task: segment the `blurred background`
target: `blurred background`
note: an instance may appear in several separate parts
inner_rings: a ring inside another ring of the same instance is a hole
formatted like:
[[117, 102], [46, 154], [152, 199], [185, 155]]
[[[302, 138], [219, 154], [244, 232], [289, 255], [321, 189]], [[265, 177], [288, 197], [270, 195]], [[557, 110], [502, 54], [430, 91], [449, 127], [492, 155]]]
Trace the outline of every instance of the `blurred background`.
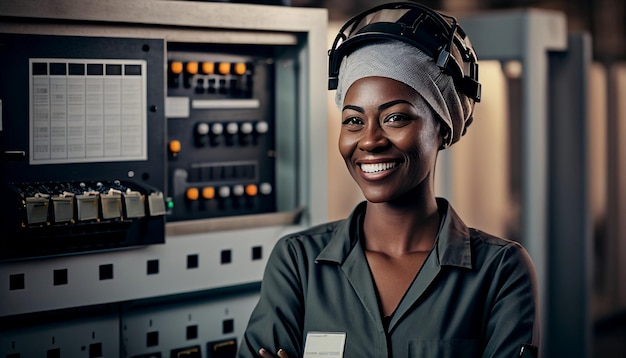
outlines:
[[[547, 165], [554, 167], [556, 162], [578, 162], [577, 170], [565, 169], [565, 177], [579, 175], [587, 184], [564, 189], [561, 199], [548, 194], [568, 185], [557, 178], [548, 185], [546, 199], [560, 200], [567, 206], [583, 205], [578, 211], [590, 219], [586, 225], [563, 224], [579, 232], [570, 237], [566, 231], [549, 230], [548, 241], [571, 240], [571, 245], [565, 243], [544, 247], [547, 261], [557, 265], [556, 251], [579, 258], [563, 266], [578, 266], [579, 270], [548, 281], [548, 290], [566, 292], [558, 301], [547, 304], [548, 310], [554, 312], [557, 306], [580, 299], [584, 302], [563, 310], [560, 314], [580, 317], [574, 324], [590, 325], [588, 329], [575, 330], [551, 326], [548, 340], [565, 342], [591, 336], [589, 351], [592, 357], [626, 357], [626, 229], [624, 225], [626, 198], [625, 154], [623, 142], [626, 124], [626, 4], [619, 0], [425, 0], [420, 3], [459, 18], [462, 26], [464, 17], [472, 19], [474, 15], [484, 13], [494, 14], [537, 10], [562, 13], [565, 17], [567, 32], [589, 36], [588, 71], [582, 80], [588, 87], [582, 95], [585, 106], [577, 107], [581, 98], [569, 94], [568, 89], [557, 94], [551, 93], [548, 102], [556, 103], [559, 96], [566, 107], [586, 111], [579, 133], [583, 137], [569, 143], [570, 147], [560, 152], [563, 158], [553, 150]], [[523, 141], [538, 142], [536, 137], [522, 135], [523, 107], [520, 73], [524, 71], [519, 61], [485, 61], [481, 66], [481, 81], [483, 85], [483, 102], [477, 105], [476, 120], [465, 137], [440, 158], [439, 193], [449, 198], [468, 224], [499, 235], [524, 242], [521, 207], [524, 195]], [[329, 115], [329, 211], [331, 218], [344, 217], [361, 198], [336, 151], [339, 122], [333, 96], [330, 92], [328, 101]], [[328, 1], [310, 0], [291, 0], [292, 6], [328, 8], [329, 14], [329, 41], [333, 40], [338, 29], [347, 19], [363, 10], [389, 1], [361, 0]], [[563, 281], [575, 274], [585, 282], [571, 291]], [[465, 28], [476, 47], [480, 59], [481, 51], [471, 29]], [[577, 126], [573, 117], [571, 122], [559, 122], [566, 126]], [[548, 222], [558, 221], [549, 213], [545, 213]], [[575, 250], [576, 242], [583, 240], [584, 244]], [[558, 140], [547, 134], [547, 141]], [[555, 356], [565, 356], [548, 349]], [[542, 36], [551, 36], [547, 30]], [[562, 112], [567, 109], [553, 109]], [[582, 202], [576, 198], [585, 197]], [[586, 354], [580, 351], [578, 357]]]

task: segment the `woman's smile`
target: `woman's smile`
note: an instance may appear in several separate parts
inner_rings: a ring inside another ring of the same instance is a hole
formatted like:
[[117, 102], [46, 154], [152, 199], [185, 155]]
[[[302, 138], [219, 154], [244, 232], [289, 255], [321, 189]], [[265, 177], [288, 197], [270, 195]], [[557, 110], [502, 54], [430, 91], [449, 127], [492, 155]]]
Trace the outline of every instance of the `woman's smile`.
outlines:
[[356, 166], [360, 168], [359, 175], [360, 173], [361, 178], [368, 182], [380, 181], [384, 179], [389, 178], [396, 173], [399, 169], [401, 162], [398, 160], [380, 159], [375, 160], [357, 161]]
[[371, 163], [373, 164], [362, 163], [360, 166], [362, 171], [367, 174], [376, 173], [390, 170], [396, 167], [397, 166], [397, 162], [387, 162], [383, 163]]

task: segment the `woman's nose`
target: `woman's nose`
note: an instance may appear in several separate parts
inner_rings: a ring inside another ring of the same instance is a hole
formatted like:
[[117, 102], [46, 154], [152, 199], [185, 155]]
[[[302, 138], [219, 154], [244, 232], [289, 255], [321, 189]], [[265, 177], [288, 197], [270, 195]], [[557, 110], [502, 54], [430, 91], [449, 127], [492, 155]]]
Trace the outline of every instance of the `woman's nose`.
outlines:
[[359, 143], [359, 148], [364, 151], [374, 152], [383, 150], [387, 148], [390, 142], [386, 136], [384, 130], [378, 125], [371, 125], [364, 128], [363, 136]]

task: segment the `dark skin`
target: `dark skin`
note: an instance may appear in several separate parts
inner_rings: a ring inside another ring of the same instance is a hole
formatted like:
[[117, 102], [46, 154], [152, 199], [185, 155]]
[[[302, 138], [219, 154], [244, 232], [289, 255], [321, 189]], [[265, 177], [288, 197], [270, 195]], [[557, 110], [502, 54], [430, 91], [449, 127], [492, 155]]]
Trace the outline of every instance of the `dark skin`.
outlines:
[[[440, 221], [434, 190], [434, 178], [436, 159], [443, 142], [439, 122], [423, 98], [412, 88], [398, 81], [381, 77], [365, 77], [353, 83], [346, 94], [342, 111], [342, 125], [339, 138], [339, 150], [350, 173], [368, 201], [364, 222], [364, 243], [365, 254], [376, 285], [381, 312], [385, 317], [392, 314], [426, 259], [434, 244]], [[259, 353], [264, 358], [275, 357], [262, 348]], [[278, 358], [288, 357], [284, 351], [279, 351]]]
[[342, 127], [339, 139], [339, 149], [349, 171], [367, 199], [367, 208], [364, 221], [364, 244], [366, 256], [375, 281], [383, 315], [388, 316], [392, 314], [424, 262], [434, 243], [439, 224], [439, 216], [434, 193], [434, 174], [437, 155], [442, 143], [439, 122], [421, 96], [405, 84], [387, 78], [369, 77], [355, 82], [346, 94], [342, 116]]

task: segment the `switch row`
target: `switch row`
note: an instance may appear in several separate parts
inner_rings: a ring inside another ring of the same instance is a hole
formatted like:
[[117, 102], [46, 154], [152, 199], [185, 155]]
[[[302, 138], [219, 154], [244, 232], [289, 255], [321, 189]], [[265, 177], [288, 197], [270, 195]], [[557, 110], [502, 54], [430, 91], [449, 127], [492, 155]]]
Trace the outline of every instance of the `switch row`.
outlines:
[[50, 223], [60, 223], [120, 219], [129, 219], [145, 217], [147, 211], [149, 216], [161, 216], [165, 214], [165, 205], [162, 192], [151, 193], [148, 197], [136, 191], [130, 191], [122, 194], [114, 192], [104, 194], [89, 192], [77, 195], [68, 193], [52, 196], [45, 194], [38, 194], [34, 196], [24, 198], [23, 203], [26, 213], [26, 221], [27, 225]]
[[[251, 122], [247, 122], [239, 123], [235, 122], [223, 123], [211, 123], [201, 122], [196, 124], [194, 134], [196, 145], [201, 147], [208, 144], [217, 145], [220, 143], [219, 136], [225, 136], [227, 145], [234, 144], [233, 137], [238, 135], [240, 140], [239, 143], [243, 145], [247, 144], [247, 139], [251, 137], [256, 139], [256, 135], [266, 134], [269, 130], [269, 124], [265, 121], [260, 121], [255, 123]], [[176, 157], [182, 150], [182, 145], [181, 140], [173, 139], [168, 142], [168, 150], [171, 156]]]
[[192, 75], [201, 74], [210, 75], [214, 74], [221, 75], [238, 75], [240, 76], [251, 73], [252, 68], [251, 64], [240, 62], [233, 63], [229, 62], [213, 62], [209, 61], [205, 62], [190, 61], [186, 62], [178, 61], [171, 61], [169, 64], [169, 72], [176, 75], [181, 74]]
[[23, 225], [60, 224], [101, 220], [128, 219], [139, 218], [148, 216], [160, 216], [165, 215], [165, 206], [162, 192], [153, 192], [148, 195], [137, 185], [116, 180], [111, 182], [103, 181], [31, 183], [14, 184], [21, 204], [20, 209], [24, 212]]
[[252, 93], [252, 83], [253, 65], [241, 62], [236, 63], [226, 62], [201, 62], [191, 61], [187, 62], [177, 61], [170, 61], [168, 68], [168, 88], [178, 88], [181, 86], [188, 89], [193, 87], [196, 93], [221, 94], [229, 94], [237, 96], [250, 96]]
[[216, 198], [227, 198], [232, 196], [237, 197], [241, 197], [245, 195], [251, 197], [257, 196], [259, 193], [263, 195], [268, 195], [272, 193], [273, 189], [271, 183], [262, 183], [259, 185], [253, 184], [243, 185], [239, 184], [231, 186], [224, 185], [219, 187], [205, 186], [200, 188], [196, 187], [188, 187], [185, 193], [185, 198], [189, 201], [196, 201], [201, 199], [210, 200]]
[[268, 132], [269, 126], [266, 121], [259, 121], [254, 124], [250, 122], [236, 123], [238, 122], [220, 123], [211, 123], [201, 122], [196, 125], [196, 135], [202, 136], [211, 134], [214, 135], [220, 135], [224, 134], [231, 135], [242, 134], [246, 135], [255, 132], [259, 134], [264, 134]]

